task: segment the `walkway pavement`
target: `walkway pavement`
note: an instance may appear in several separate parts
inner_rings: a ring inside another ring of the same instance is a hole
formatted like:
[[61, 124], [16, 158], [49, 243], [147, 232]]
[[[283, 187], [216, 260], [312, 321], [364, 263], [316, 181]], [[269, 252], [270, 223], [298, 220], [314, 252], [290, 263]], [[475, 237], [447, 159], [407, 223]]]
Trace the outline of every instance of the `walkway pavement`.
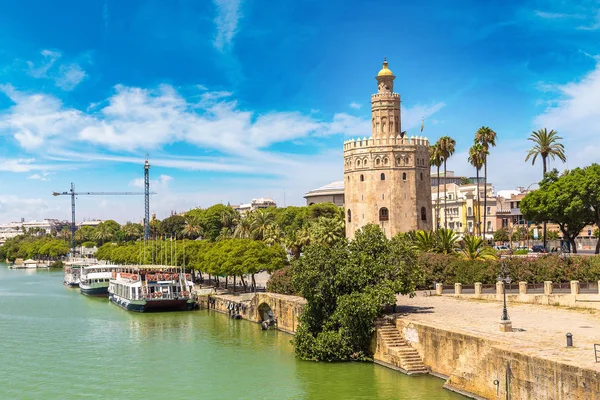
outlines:
[[[407, 296], [398, 296], [397, 311], [402, 318], [440, 328], [495, 340], [521, 352], [577, 366], [600, 371], [600, 363], [595, 362], [593, 343], [600, 343], [600, 310], [577, 309], [527, 304], [508, 304], [508, 313], [513, 325], [513, 333], [503, 333], [499, 331], [499, 322], [502, 312], [502, 302], [451, 298], [447, 296], [426, 296], [421, 292], [411, 299]], [[574, 347], [566, 348], [566, 332], [572, 332]]]

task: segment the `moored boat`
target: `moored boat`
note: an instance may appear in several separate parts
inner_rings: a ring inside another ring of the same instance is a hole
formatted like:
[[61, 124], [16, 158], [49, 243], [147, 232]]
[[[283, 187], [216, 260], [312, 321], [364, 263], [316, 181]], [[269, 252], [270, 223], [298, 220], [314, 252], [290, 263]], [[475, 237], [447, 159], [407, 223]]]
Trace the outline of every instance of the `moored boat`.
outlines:
[[74, 263], [66, 262], [64, 269], [64, 279], [63, 281], [64, 285], [71, 287], [79, 287], [82, 265]]
[[109, 282], [111, 278], [113, 269], [115, 269], [115, 265], [94, 265], [83, 267], [81, 271], [81, 277], [79, 285], [81, 293], [90, 296], [107, 296], [108, 292]]
[[193, 284], [189, 273], [184, 273], [180, 267], [147, 265], [149, 266], [118, 266], [113, 270], [108, 291], [111, 302], [129, 311], [142, 312], [169, 311], [183, 311], [193, 309], [196, 304], [191, 295]]

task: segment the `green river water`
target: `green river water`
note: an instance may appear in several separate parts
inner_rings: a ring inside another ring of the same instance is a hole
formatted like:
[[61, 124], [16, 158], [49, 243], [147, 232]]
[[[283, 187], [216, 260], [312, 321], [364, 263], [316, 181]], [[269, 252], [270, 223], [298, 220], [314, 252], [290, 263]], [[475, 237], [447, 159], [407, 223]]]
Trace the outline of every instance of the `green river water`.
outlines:
[[465, 398], [441, 388], [444, 381], [430, 376], [410, 377], [386, 368], [366, 363], [317, 363], [300, 361], [295, 358], [289, 335], [275, 331], [261, 331], [258, 324], [228, 318], [224, 315], [204, 310], [188, 312], [145, 314], [131, 313], [109, 303], [106, 298], [90, 298], [62, 285], [63, 270], [10, 270], [0, 263], [0, 399], [256, 399], [460, 399]]

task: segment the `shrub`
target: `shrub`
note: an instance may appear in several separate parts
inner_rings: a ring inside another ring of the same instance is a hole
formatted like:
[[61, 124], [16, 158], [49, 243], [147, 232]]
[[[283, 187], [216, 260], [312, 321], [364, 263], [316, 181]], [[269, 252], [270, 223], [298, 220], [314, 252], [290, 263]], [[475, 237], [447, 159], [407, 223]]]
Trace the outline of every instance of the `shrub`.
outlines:
[[292, 282], [293, 268], [292, 266], [287, 266], [283, 268], [274, 272], [273, 272], [271, 276], [267, 282], [267, 291], [269, 292], [282, 294], [287, 295], [298, 295], [297, 291], [294, 287]]

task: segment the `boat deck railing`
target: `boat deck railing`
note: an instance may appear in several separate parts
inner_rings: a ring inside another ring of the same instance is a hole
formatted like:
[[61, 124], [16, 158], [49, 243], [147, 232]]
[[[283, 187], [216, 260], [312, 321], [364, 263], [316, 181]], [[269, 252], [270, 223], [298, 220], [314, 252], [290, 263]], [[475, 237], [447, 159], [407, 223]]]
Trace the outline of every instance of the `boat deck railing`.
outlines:
[[160, 296], [157, 295], [157, 293], [141, 294], [135, 295], [132, 300], [144, 300], [148, 301], [161, 300], [185, 300], [190, 299], [190, 295], [188, 291], [187, 296], [180, 293], [164, 293]]

